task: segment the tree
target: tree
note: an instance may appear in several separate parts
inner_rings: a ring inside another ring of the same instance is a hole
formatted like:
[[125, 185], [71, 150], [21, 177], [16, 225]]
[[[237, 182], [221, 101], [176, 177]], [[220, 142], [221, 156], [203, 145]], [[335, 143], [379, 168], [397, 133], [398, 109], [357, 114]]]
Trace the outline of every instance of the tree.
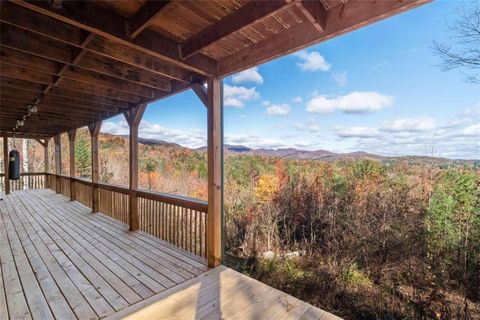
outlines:
[[474, 83], [480, 83], [480, 72], [476, 71], [480, 68], [480, 3], [476, 2], [469, 8], [462, 9], [457, 20], [449, 28], [455, 40], [453, 45], [448, 45], [434, 41], [434, 49], [437, 54], [442, 57], [443, 61], [440, 66], [443, 71], [459, 68], [473, 71], [467, 75], [467, 81]]
[[77, 171], [80, 177], [89, 177], [91, 172], [91, 161], [89, 148], [87, 140], [85, 137], [80, 136], [77, 140], [75, 147], [75, 159]]
[[148, 182], [149, 186], [148, 186], [151, 191], [152, 188], [152, 175], [155, 171], [157, 166], [156, 163], [153, 159], [149, 158], [148, 157], [145, 161], [145, 170], [147, 171], [148, 177]]

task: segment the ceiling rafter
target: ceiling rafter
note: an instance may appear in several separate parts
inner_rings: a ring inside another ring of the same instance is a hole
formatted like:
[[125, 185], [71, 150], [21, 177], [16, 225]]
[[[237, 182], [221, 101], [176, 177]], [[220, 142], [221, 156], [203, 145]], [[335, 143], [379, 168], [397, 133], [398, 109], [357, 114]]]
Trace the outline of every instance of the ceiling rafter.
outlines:
[[182, 42], [180, 46], [180, 53], [183, 58], [187, 58], [196, 54], [206, 47], [234, 33], [274, 14], [292, 4], [295, 0], [291, 3], [287, 0], [279, 0], [275, 1], [252, 1], [206, 28]]
[[[168, 63], [155, 57], [97, 35], [85, 49], [92, 53], [98, 55], [144, 70], [148, 71], [156, 75], [189, 83], [193, 79], [202, 78], [198, 74]], [[85, 36], [85, 31], [76, 27], [40, 14], [12, 3], [4, 1], [0, 3], [0, 21], [2, 22], [63, 43], [73, 46], [79, 47]]]
[[258, 42], [255, 46], [245, 48], [218, 61], [218, 76], [224, 77], [296, 51], [357, 29], [372, 23], [426, 3], [430, 2], [430, 0], [405, 0], [401, 1], [352, 1], [333, 8], [329, 11], [325, 20], [325, 29], [323, 33], [319, 33], [317, 28], [309, 21], [300, 23], [285, 30], [262, 41]]
[[180, 58], [178, 51], [178, 43], [155, 32], [146, 29], [132, 40], [124, 31], [125, 27], [125, 19], [121, 16], [112, 11], [98, 5], [90, 1], [66, 1], [62, 3], [62, 7], [57, 9], [53, 8], [48, 1], [36, 1], [10, 0], [14, 3], [34, 11], [96, 34], [120, 43], [129, 47], [151, 55], [174, 64], [205, 76], [213, 76], [216, 72], [216, 61], [202, 54], [198, 54], [187, 59]]
[[168, 5], [170, 1], [168, 0], [147, 0], [140, 8], [137, 12], [136, 12], [128, 19], [127, 24], [127, 33], [129, 37], [133, 39], [152, 23], [161, 13], [164, 7]]

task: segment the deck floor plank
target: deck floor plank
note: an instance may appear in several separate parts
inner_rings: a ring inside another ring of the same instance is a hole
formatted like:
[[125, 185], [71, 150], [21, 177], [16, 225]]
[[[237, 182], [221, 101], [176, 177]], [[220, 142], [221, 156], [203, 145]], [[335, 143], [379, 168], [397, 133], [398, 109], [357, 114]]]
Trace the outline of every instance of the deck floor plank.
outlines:
[[7, 210], [6, 207], [2, 206], [2, 213], [0, 219], [0, 245], [0, 259], [5, 290], [7, 300], [7, 304], [10, 317], [14, 319], [27, 319], [31, 318], [30, 313], [21, 283], [20, 279], [10, 246], [9, 247], [9, 242], [5, 227], [4, 219], [7, 214]]
[[173, 286], [175, 283], [167, 278], [157, 270], [144, 263], [144, 262], [136, 257], [139, 253], [135, 253], [131, 248], [117, 244], [119, 239], [111, 236], [107, 236], [99, 229], [91, 228], [88, 224], [84, 225], [88, 220], [89, 216], [84, 220], [73, 215], [66, 217], [59, 213], [59, 208], [50, 207], [50, 213], [55, 216], [64, 223], [80, 231], [85, 235], [88, 235], [98, 248], [106, 250], [116, 258], [120, 257], [125, 260], [121, 262], [127, 262], [137, 268], [132, 272], [141, 272], [143, 275], [142, 279], [149, 280], [147, 284], [154, 292], [158, 292], [162, 291], [166, 288], [166, 284]]
[[[113, 288], [110, 284], [71, 247], [56, 232], [51, 226], [40, 219], [40, 217], [49, 214], [42, 205], [42, 203], [29, 203], [32, 205], [37, 205], [38, 211], [40, 215], [30, 215], [30, 222], [35, 225], [43, 229], [46, 233], [73, 263], [76, 267], [91, 283], [95, 283], [95, 287], [98, 291], [113, 308], [117, 311], [123, 309], [130, 304], [120, 295]], [[110, 308], [106, 307], [106, 312], [112, 312]], [[24, 203], [27, 203], [28, 199], [26, 199]]]
[[[115, 311], [105, 298], [102, 296], [97, 288], [102, 285], [98, 282], [95, 287], [87, 278], [77, 266], [74, 261], [76, 257], [69, 257], [54, 241], [40, 225], [32, 218], [31, 214], [45, 214], [36, 203], [35, 207], [26, 205], [25, 200], [21, 200], [17, 196], [16, 200], [22, 204], [28, 209], [24, 212], [24, 216], [36, 232], [45, 245], [48, 250], [77, 288], [83, 295], [98, 316], [103, 317], [113, 313]], [[28, 212], [33, 208], [32, 213]]]
[[92, 219], [84, 212], [82, 216], [71, 214], [68, 219], [74, 220], [79, 223], [86, 232], [112, 249], [118, 252], [122, 256], [143, 268], [144, 272], [148, 274], [155, 279], [165, 287], [170, 287], [175, 284], [171, 277], [179, 282], [183, 282], [186, 279], [170, 270], [169, 270], [160, 263], [151, 258], [151, 252], [143, 252], [129, 244], [129, 234], [125, 232], [123, 236], [115, 236], [106, 231], [107, 229], [101, 224], [94, 222], [92, 224]]
[[38, 281], [53, 313], [57, 319], [63, 319], [67, 320], [72, 319], [77, 319], [74, 313], [55, 281], [27, 234], [23, 226], [14, 214], [12, 217], [12, 221], [17, 231], [20, 240], [35, 273]]
[[8, 317], [8, 311], [7, 302], [6, 298], [4, 285], [2, 272], [1, 263], [0, 265], [0, 319], [7, 319]]
[[[79, 319], [94, 319], [98, 318], [95, 312], [81, 293], [49, 250], [46, 245], [37, 233], [33, 227], [23, 214], [24, 208], [16, 206], [15, 211], [27, 234], [42, 259], [55, 280], [56, 283]], [[15, 203], [15, 195], [10, 195], [11, 203]]]
[[16, 191], [5, 197], [0, 207], [0, 319], [100, 319], [209, 319], [338, 319], [337, 317], [224, 266], [208, 269], [202, 260], [142, 231], [128, 231], [128, 226], [102, 214], [92, 214], [88, 208], [50, 190]]
[[[163, 291], [166, 288], [146, 274], [140, 269], [136, 267], [132, 261], [128, 259], [130, 257], [121, 256], [114, 248], [113, 250], [105, 245], [96, 238], [92, 237], [89, 233], [83, 232], [84, 229], [69, 221], [63, 220], [65, 221], [58, 222], [62, 224], [65, 231], [75, 235], [75, 231], [82, 235], [84, 240], [77, 239], [83, 244], [85, 248], [90, 249], [92, 254], [96, 252], [106, 257], [114, 263], [125, 270], [127, 278], [123, 281], [127, 282], [129, 278], [136, 279], [140, 285], [133, 287], [143, 296], [141, 297], [150, 296], [157, 292]], [[95, 244], [96, 251], [91, 247], [85, 245], [85, 242]], [[116, 275], [122, 275], [120, 272]], [[115, 264], [110, 267], [114, 268]], [[54, 212], [51, 216], [55, 216]]]
[[[126, 272], [117, 265], [110, 259], [104, 255], [88, 242], [82, 242], [81, 234], [77, 234], [74, 230], [68, 229], [65, 231], [62, 226], [50, 218], [50, 215], [43, 215], [37, 217], [43, 220], [44, 224], [58, 235], [55, 238], [59, 241], [64, 241], [97, 272], [130, 304], [138, 302], [143, 298], [133, 290], [130, 286], [137, 287], [141, 283], [134, 281], [127, 281], [127, 283], [122, 281], [122, 277], [127, 280], [131, 278], [131, 275]], [[143, 288], [148, 290], [144, 293], [146, 297], [151, 296], [154, 292], [145, 287]]]
[[31, 313], [34, 318], [46, 319], [54, 319], [53, 315], [40, 287], [40, 286], [36, 279], [34, 272], [28, 259], [11, 220], [9, 213], [3, 216], [4, 224], [17, 269], [22, 285], [25, 296]]
[[[125, 232], [123, 225], [110, 223], [103, 215], [95, 214], [88, 218], [86, 222], [92, 224], [96, 228], [100, 229], [105, 234], [118, 238], [123, 244], [133, 248], [140, 252], [148, 252], [137, 258], [146, 259], [151, 262], [149, 257], [153, 256], [159, 259], [156, 267], [164, 271], [166, 276], [171, 276], [181, 282], [195, 275], [200, 271], [206, 271], [207, 269], [205, 265], [199, 264], [198, 268], [192, 266], [192, 259], [188, 260], [185, 262], [177, 257], [185, 258], [184, 254], [179, 254], [177, 251], [163, 247], [162, 250], [146, 242], [142, 241], [136, 237], [140, 232], [131, 233]], [[78, 210], [74, 210], [73, 212], [77, 218], [85, 219], [85, 210], [90, 210], [83, 207], [78, 207]], [[181, 274], [183, 278], [178, 278], [178, 274]], [[125, 233], [129, 235], [129, 237], [124, 237]], [[151, 240], [154, 237], [148, 236]], [[112, 228], [108, 226], [112, 224]], [[107, 220], [107, 226], [105, 223]]]

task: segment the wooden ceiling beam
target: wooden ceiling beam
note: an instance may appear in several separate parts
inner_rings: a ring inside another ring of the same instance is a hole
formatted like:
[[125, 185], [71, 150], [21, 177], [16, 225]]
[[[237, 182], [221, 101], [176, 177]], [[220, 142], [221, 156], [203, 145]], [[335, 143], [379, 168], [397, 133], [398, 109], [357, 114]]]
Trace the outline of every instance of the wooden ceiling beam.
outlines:
[[[129, 107], [128, 102], [106, 98], [68, 89], [53, 87], [46, 95], [69, 100], [76, 101], [93, 106], [100, 105], [114, 107], [121, 109], [125, 109]], [[9, 91], [9, 89], [17, 89], [13, 91], [19, 91], [25, 93], [29, 91], [32, 92], [39, 93], [43, 92], [46, 86], [41, 84], [0, 76], [0, 85], [5, 88], [5, 91]]]
[[325, 21], [325, 31], [321, 33], [309, 22], [303, 22], [273, 36], [254, 45], [241, 50], [220, 60], [218, 64], [218, 76], [224, 77], [299, 50], [354, 30], [383, 19], [419, 6], [432, 1], [430, 0], [405, 0], [403, 1], [352, 1], [329, 10]]
[[70, 79], [62, 79], [62, 81], [56, 86], [60, 88], [73, 90], [102, 97], [133, 103], [137, 103], [144, 102], [144, 99], [143, 99], [137, 95], [116, 90], [109, 88], [104, 88], [91, 83], [81, 82], [76, 80]]
[[[41, 106], [46, 106], [52, 109], [60, 110], [64, 111], [66, 115], [70, 114], [70, 111], [77, 111], [81, 113], [92, 114], [100, 113], [109, 114], [117, 112], [119, 110], [115, 107], [109, 107], [96, 105], [92, 105], [76, 104], [70, 101], [66, 100], [49, 99], [50, 96], [43, 99], [36, 105]], [[9, 102], [13, 102], [23, 104], [26, 110], [28, 104], [35, 104], [35, 101], [38, 100], [38, 96], [34, 96], [26, 97], [19, 95], [1, 93], [0, 96], [2, 103]]]
[[290, 1], [282, 0], [278, 0], [274, 1], [251, 1], [230, 14], [214, 23], [181, 43], [180, 48], [181, 48], [180, 53], [182, 57], [187, 58], [196, 54], [206, 47], [228, 36], [261, 20], [273, 15], [287, 6]]
[[3, 47], [1, 42], [0, 44], [0, 62], [13, 65], [21, 66], [37, 71], [50, 74], [56, 74], [60, 68], [60, 64], [58, 62], [39, 57], [31, 54]]
[[15, 128], [16, 118], [8, 118], [8, 116], [2, 115], [2, 119], [0, 125], [3, 128], [7, 130], [19, 132], [30, 132], [34, 130], [38, 132], [38, 131], [49, 132], [60, 130], [61, 131], [65, 131], [65, 129], [72, 129], [83, 125], [94, 120], [92, 117], [87, 120], [75, 121], [63, 121], [59, 118], [55, 118], [55, 116], [51, 115], [35, 118], [37, 119], [27, 119], [24, 125], [15, 130], [12, 129]]
[[[32, 114], [31, 116], [48, 114], [56, 115], [65, 119], [78, 116], [78, 120], [83, 118], [85, 120], [93, 118], [97, 116], [107, 116], [111, 114], [108, 110], [99, 111], [99, 110], [94, 111], [82, 109], [75, 109], [64, 106], [60, 106], [43, 102], [38, 105], [38, 111], [36, 114]], [[23, 117], [27, 112], [26, 104], [15, 100], [6, 99], [2, 99], [0, 103], [2, 104], [3, 111], [11, 111], [20, 112]]]
[[174, 65], [169, 64], [141, 52], [107, 39], [98, 36], [88, 45], [87, 49], [96, 54], [125, 63], [130, 65], [153, 73], [165, 77], [187, 83], [191, 83], [192, 79], [201, 78], [201, 76], [187, 71]]
[[[87, 32], [70, 25], [32, 11], [12, 3], [4, 1], [0, 3], [0, 20], [4, 23], [66, 44], [79, 48]], [[113, 42], [98, 36], [84, 49], [91, 52], [129, 65], [160, 76], [181, 81], [188, 83], [194, 78], [199, 78], [199, 76], [186, 70], [158, 59], [152, 56], [118, 43]]]
[[2, 47], [11, 49], [29, 54], [33, 54], [39, 57], [63, 63], [72, 63], [72, 47], [67, 44], [53, 40], [26, 30], [20, 29], [7, 24], [2, 23], [1, 25], [0, 42]]
[[115, 60], [89, 52], [75, 65], [78, 67], [87, 70], [118, 78], [119, 79], [139, 85], [149, 87], [156, 90], [167, 91], [171, 91], [171, 85], [170, 80], [151, 72], [152, 71], [143, 70]]
[[0, 136], [7, 135], [8, 137], [12, 137], [15, 135], [16, 138], [33, 139], [37, 140], [38, 141], [37, 139], [49, 139], [50, 137], [49, 135], [43, 134], [22, 133], [15, 133], [7, 131], [1, 131], [0, 129]]
[[125, 19], [121, 16], [110, 10], [89, 1], [64, 1], [60, 9], [52, 8], [51, 4], [47, 1], [34, 1], [10, 0], [14, 3], [46, 16], [53, 18], [81, 29], [83, 29], [142, 52], [146, 53], [163, 60], [200, 74], [204, 76], [211, 76], [215, 74], [216, 70], [216, 62], [212, 59], [204, 55], [198, 54], [187, 59], [180, 58], [178, 51], [178, 43], [153, 31], [146, 29], [134, 39], [130, 39], [125, 32]]
[[298, 7], [300, 9], [313, 25], [320, 33], [325, 31], [326, 20], [328, 12], [320, 0], [304, 0], [296, 4]]
[[[96, 85], [109, 89], [116, 90], [140, 96], [148, 99], [152, 99], [157, 95], [157, 90], [147, 87], [109, 76], [103, 75], [76, 67], [68, 66], [62, 75], [62, 78], [74, 80]], [[169, 82], [162, 91], [169, 92], [171, 88]]]
[[140, 8], [137, 12], [136, 12], [128, 19], [127, 24], [127, 33], [129, 37], [133, 39], [152, 23], [161, 13], [163, 8], [171, 1], [167, 0], [147, 0]]
[[11, 78], [45, 85], [59, 87], [108, 98], [135, 103], [144, 102], [142, 98], [132, 93], [118, 90], [113, 86], [109, 87], [104, 86], [102, 81], [97, 81], [97, 79], [90, 79], [87, 82], [86, 78], [72, 72], [68, 74], [69, 78], [63, 78], [62, 81], [57, 82], [57, 78], [54, 76], [30, 70], [20, 67], [0, 63], [0, 66], [2, 70], [2, 75]]
[[[26, 67], [33, 70], [61, 76], [67, 69], [64, 65], [63, 69], [58, 62], [66, 65], [75, 67], [85, 71], [98, 73], [105, 76], [114, 78], [114, 81], [125, 81], [125, 83], [131, 83], [135, 86], [141, 86], [148, 87], [144, 90], [152, 90], [171, 91], [170, 80], [159, 76], [149, 71], [136, 68], [124, 63], [93, 54], [84, 50], [80, 52], [73, 52], [74, 57], [72, 58], [72, 54], [58, 52], [53, 45], [49, 46], [46, 40], [50, 39], [40, 36], [34, 36], [20, 29], [16, 32], [10, 27], [8, 31], [3, 31], [4, 35], [1, 43], [2, 49], [1, 61], [5, 63]], [[69, 49], [74, 51], [76, 46]]]

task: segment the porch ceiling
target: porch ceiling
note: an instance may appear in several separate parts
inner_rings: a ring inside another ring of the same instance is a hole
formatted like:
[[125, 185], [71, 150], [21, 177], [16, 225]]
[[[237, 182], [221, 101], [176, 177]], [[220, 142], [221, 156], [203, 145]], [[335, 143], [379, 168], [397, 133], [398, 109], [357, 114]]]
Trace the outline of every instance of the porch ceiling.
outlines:
[[173, 0], [167, 1], [122, 0], [78, 1], [32, 1], [14, 0], [0, 3], [1, 52], [0, 63], [0, 133], [12, 134], [16, 124], [26, 114], [29, 105], [37, 105], [38, 111], [25, 120], [25, 125], [16, 129], [17, 136], [48, 137], [116, 115], [140, 103], [149, 103], [188, 89], [194, 83], [205, 82], [208, 77], [223, 77], [320, 42], [426, 3], [430, 0], [307, 0], [248, 1], [244, 0], [192, 1]]

